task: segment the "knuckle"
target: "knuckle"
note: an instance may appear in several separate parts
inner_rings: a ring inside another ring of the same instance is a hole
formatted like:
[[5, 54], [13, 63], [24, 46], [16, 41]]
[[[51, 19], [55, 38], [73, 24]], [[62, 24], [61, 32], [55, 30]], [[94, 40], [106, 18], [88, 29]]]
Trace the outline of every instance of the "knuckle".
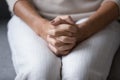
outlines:
[[65, 37], [64, 36], [63, 41], [67, 41], [68, 39], [69, 38]]
[[55, 52], [57, 55], [59, 54], [59, 50], [57, 48]]
[[57, 35], [58, 32], [54, 29], [52, 33], [54, 36]]
[[66, 41], [68, 39], [64, 36], [62, 36], [61, 39], [62, 41]]
[[64, 44], [58, 40], [54, 40], [56, 41], [53, 43], [54, 46], [58, 48], [60, 46]]
[[59, 45], [57, 44], [59, 43], [55, 40], [53, 44], [55, 46]]

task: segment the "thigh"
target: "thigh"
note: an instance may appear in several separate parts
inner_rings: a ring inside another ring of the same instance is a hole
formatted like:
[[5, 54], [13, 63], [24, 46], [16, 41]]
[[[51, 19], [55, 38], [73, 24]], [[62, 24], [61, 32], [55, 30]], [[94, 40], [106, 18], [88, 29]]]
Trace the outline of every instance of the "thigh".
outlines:
[[116, 22], [111, 23], [108, 27], [101, 31], [97, 33], [88, 39], [79, 44], [70, 54], [64, 57], [62, 57], [62, 64], [63, 64], [62, 68], [62, 72], [63, 80], [105, 80], [109, 72], [109, 71], [112, 61], [114, 55], [119, 46], [120, 42], [120, 36], [119, 38], [120, 30], [120, 24]]
[[[40, 77], [46, 77], [50, 79], [48, 80], [55, 80], [56, 76], [58, 79], [59, 75], [58, 77], [60, 71], [59, 71], [61, 66], [61, 62], [59, 58], [54, 55], [49, 49], [47, 46], [46, 42], [43, 39], [38, 36], [37, 35], [33, 30], [32, 32], [32, 28], [31, 30], [28, 25], [24, 23], [21, 19], [16, 16], [15, 16], [9, 21], [8, 26], [8, 38], [10, 46], [12, 53], [13, 65], [14, 63], [15, 70], [18, 75], [20, 74], [22, 75], [26, 74], [25, 75], [29, 74], [29, 72], [37, 72], [35, 71], [39, 72], [34, 74], [39, 74]], [[42, 71], [42, 75], [41, 73]], [[22, 80], [21, 78], [20, 80]], [[48, 75], [50, 76], [47, 76]]]

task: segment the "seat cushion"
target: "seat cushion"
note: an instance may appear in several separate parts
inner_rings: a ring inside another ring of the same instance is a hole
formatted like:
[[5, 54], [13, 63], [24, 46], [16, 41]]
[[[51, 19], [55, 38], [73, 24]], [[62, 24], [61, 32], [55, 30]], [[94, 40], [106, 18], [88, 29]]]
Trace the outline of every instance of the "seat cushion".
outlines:
[[8, 20], [0, 20], [0, 80], [14, 80], [15, 74], [15, 72], [12, 64], [11, 57], [10, 49], [8, 44], [7, 35], [7, 27], [6, 27]]

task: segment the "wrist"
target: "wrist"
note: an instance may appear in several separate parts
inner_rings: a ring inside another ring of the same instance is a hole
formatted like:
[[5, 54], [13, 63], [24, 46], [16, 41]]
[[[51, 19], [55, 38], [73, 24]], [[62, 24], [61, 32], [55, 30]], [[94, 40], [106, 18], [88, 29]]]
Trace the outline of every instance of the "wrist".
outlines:
[[45, 25], [48, 21], [46, 19], [42, 18], [37, 18], [37, 19], [33, 21], [32, 25], [34, 30], [39, 36], [43, 37], [43, 33]]
[[79, 42], [83, 41], [90, 36], [92, 32], [91, 31], [91, 27], [88, 23], [87, 21], [83, 23], [77, 25], [78, 27], [78, 36], [77, 34], [78, 42]]

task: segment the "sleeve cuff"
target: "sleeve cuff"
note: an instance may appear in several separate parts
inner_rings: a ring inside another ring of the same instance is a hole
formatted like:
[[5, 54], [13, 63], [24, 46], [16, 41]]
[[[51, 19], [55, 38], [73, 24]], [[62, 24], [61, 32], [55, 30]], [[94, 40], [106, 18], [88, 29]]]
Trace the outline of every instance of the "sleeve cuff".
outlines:
[[120, 0], [104, 0], [102, 4], [109, 1], [115, 2], [119, 8], [119, 18], [118, 18], [120, 21]]

